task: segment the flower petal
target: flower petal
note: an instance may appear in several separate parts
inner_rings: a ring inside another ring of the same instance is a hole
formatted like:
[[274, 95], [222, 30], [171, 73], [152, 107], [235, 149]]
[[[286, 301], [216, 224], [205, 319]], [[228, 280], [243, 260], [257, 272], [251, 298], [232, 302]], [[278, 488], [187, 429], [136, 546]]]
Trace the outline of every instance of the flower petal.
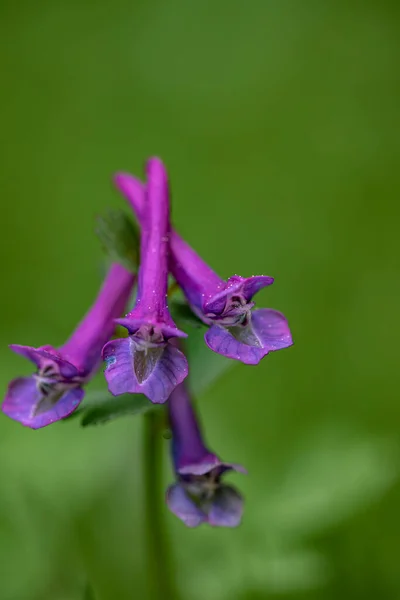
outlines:
[[133, 357], [131, 351], [131, 347], [132, 341], [128, 338], [122, 338], [109, 341], [103, 348], [102, 353], [103, 360], [106, 362], [105, 371], [105, 375], [108, 385], [109, 391], [114, 395], [118, 395], [132, 391], [136, 384], [136, 380], [133, 367]]
[[237, 527], [241, 521], [243, 512], [244, 504], [242, 496], [237, 491], [234, 487], [223, 484], [222, 483], [214, 495], [211, 507], [208, 513], [208, 523], [213, 526], [232, 527]]
[[[142, 393], [155, 403], [162, 403], [166, 401], [175, 387], [184, 380], [188, 372], [188, 366], [186, 358], [182, 352], [168, 343], [164, 347], [160, 348], [161, 352], [156, 356], [150, 353], [152, 364], [146, 367], [134, 360], [135, 345], [129, 337], [110, 341], [103, 349], [103, 357], [106, 362], [105, 375], [110, 392], [114, 395], [119, 395], [125, 393]], [[138, 380], [138, 367], [144, 375], [142, 381]]]
[[176, 468], [177, 472], [181, 475], [189, 475], [200, 476], [210, 472], [215, 468], [222, 466], [220, 459], [216, 455], [207, 452], [201, 459], [194, 461], [188, 457], [186, 457], [180, 453], [179, 461], [176, 462]]
[[[122, 318], [118, 318], [114, 320], [115, 322], [128, 330], [129, 334], [135, 333], [141, 326], [145, 325], [149, 325], [149, 321], [147, 317], [142, 318], [138, 318], [129, 316]], [[153, 325], [162, 335], [166, 340], [172, 337], [180, 337], [184, 338], [187, 337], [187, 334], [176, 327], [171, 319], [171, 325], [160, 323], [154, 322]], [[133, 309], [132, 314], [137, 310]]]
[[187, 475], [200, 476], [209, 473], [215, 469], [217, 469], [219, 476], [229, 471], [233, 470], [247, 475], [247, 470], [241, 465], [234, 463], [227, 463], [223, 462], [214, 454], [207, 452], [202, 458], [195, 461], [181, 455], [178, 461], [175, 462], [176, 470], [179, 475]]
[[210, 349], [229, 358], [235, 359], [247, 364], [258, 364], [262, 358], [270, 352], [291, 346], [293, 342], [288, 324], [283, 314], [272, 309], [259, 309], [252, 312], [250, 322], [246, 327], [241, 326], [226, 328], [214, 324], [205, 334], [205, 340]]
[[221, 286], [221, 291], [218, 292], [211, 297], [205, 299], [203, 306], [204, 313], [220, 314], [224, 309], [228, 298], [236, 295], [240, 295], [244, 297], [245, 301], [249, 303], [254, 295], [263, 288], [272, 284], [275, 280], [271, 277], [265, 276], [254, 276], [249, 278], [245, 278], [235, 275], [226, 280], [228, 281]]
[[224, 310], [228, 297], [240, 293], [242, 289], [242, 278], [239, 276], [233, 276], [226, 282], [222, 282], [219, 286], [221, 290], [205, 300], [203, 304], [203, 312], [206, 313], [220, 314]]
[[10, 344], [9, 347], [12, 351], [24, 357], [32, 362], [39, 368], [42, 361], [42, 357], [38, 353], [36, 348], [17, 344]]
[[243, 294], [247, 302], [251, 301], [252, 297], [263, 288], [273, 284], [274, 278], [266, 276], [253, 276], [244, 280], [243, 285]]
[[198, 526], [206, 521], [206, 516], [194, 502], [190, 498], [186, 493], [183, 487], [179, 484], [174, 484], [167, 489], [166, 498], [167, 505], [170, 511], [182, 520], [185, 525], [192, 528]]
[[40, 405], [43, 400], [42, 394], [38, 391], [35, 378], [32, 376], [28, 377], [14, 379], [10, 384], [4, 401], [2, 407], [4, 414], [28, 427], [35, 429], [41, 428], [66, 417], [74, 411], [83, 399], [85, 393], [82, 388], [75, 388], [65, 391], [60, 397], [54, 405], [49, 405], [48, 408]]
[[79, 373], [78, 369], [72, 364], [62, 358], [58, 351], [50, 346], [46, 346], [37, 348], [14, 344], [9, 345], [9, 347], [14, 352], [23, 356], [35, 364], [39, 369], [47, 362], [53, 362], [57, 365], [58, 369], [62, 376], [68, 379], [77, 376]]
[[263, 348], [268, 348], [268, 352], [286, 348], [293, 344], [291, 333], [288, 323], [284, 315], [280, 312], [273, 309], [262, 308], [253, 311], [251, 318], [253, 329], [260, 341]]

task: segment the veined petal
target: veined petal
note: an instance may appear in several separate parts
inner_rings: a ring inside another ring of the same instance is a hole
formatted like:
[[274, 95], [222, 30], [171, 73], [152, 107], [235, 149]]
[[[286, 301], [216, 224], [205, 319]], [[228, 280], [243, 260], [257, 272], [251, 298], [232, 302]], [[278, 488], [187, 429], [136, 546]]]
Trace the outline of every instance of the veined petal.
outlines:
[[205, 340], [210, 349], [229, 358], [235, 359], [247, 364], [258, 364], [262, 358], [270, 352], [288, 347], [293, 344], [289, 326], [283, 314], [273, 309], [258, 309], [251, 312], [251, 319], [248, 325], [226, 328], [215, 324], [205, 333]]
[[5, 400], [2, 405], [2, 410], [6, 415], [28, 427], [35, 429], [41, 428], [66, 417], [74, 411], [83, 399], [85, 393], [82, 388], [75, 388], [64, 391], [53, 405], [49, 404], [45, 406], [41, 403], [45, 400], [37, 388], [35, 377], [32, 376], [14, 379], [9, 385]]
[[221, 484], [215, 493], [212, 502], [208, 515], [208, 523], [213, 526], [232, 527], [237, 527], [240, 523], [242, 518], [244, 501], [242, 497], [233, 486]]
[[9, 345], [9, 347], [14, 352], [23, 356], [34, 363], [39, 369], [47, 362], [54, 362], [57, 366], [62, 376], [68, 379], [79, 375], [78, 369], [72, 364], [61, 357], [58, 351], [50, 346], [41, 347], [37, 348], [14, 344]]
[[[114, 395], [119, 395], [125, 393], [143, 393], [154, 403], [162, 403], [166, 401], [175, 387], [187, 376], [188, 366], [186, 358], [180, 350], [168, 343], [148, 352], [148, 358], [152, 363], [139, 366], [141, 362], [146, 362], [146, 356], [144, 351], [138, 350], [134, 342], [129, 338], [110, 341], [103, 349], [103, 357], [106, 362], [105, 376], [108, 383], [109, 391]], [[140, 361], [135, 355], [136, 351], [140, 353]]]
[[253, 310], [251, 320], [254, 332], [261, 342], [262, 346], [265, 348], [269, 347], [269, 351], [274, 351], [286, 348], [293, 344], [291, 333], [288, 323], [284, 315], [277, 310], [265, 308]]
[[130, 347], [132, 342], [129, 338], [113, 339], [105, 345], [102, 351], [102, 355], [103, 359], [106, 363], [105, 370], [105, 375], [108, 385], [109, 391], [114, 395], [118, 395], [132, 391], [136, 384], [133, 367], [133, 358]]
[[168, 507], [172, 513], [182, 520], [185, 525], [192, 528], [196, 527], [208, 520], [206, 516], [195, 503], [187, 494], [184, 489], [180, 484], [174, 484], [167, 489], [166, 500]]

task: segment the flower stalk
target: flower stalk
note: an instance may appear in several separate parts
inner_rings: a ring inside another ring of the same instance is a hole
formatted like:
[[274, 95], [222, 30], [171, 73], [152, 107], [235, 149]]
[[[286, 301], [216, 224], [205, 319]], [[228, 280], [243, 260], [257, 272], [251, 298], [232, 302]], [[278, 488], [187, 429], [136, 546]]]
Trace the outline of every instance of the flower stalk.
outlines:
[[147, 548], [147, 580], [149, 584], [149, 597], [153, 600], [178, 600], [177, 592], [175, 588], [171, 563], [171, 551], [169, 546], [168, 533], [165, 526], [165, 509], [161, 499], [164, 493], [163, 484], [163, 439], [162, 435], [165, 424], [165, 411], [161, 408], [148, 411], [144, 416], [143, 449], [144, 504], [145, 520], [145, 537]]

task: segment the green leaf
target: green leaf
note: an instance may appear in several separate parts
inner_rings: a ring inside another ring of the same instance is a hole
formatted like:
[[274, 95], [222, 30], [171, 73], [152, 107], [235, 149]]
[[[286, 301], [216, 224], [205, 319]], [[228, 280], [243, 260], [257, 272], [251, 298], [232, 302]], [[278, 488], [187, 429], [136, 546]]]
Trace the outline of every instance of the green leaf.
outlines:
[[105, 391], [101, 393], [98, 392], [96, 401], [80, 411], [84, 413], [80, 424], [84, 427], [91, 425], [103, 424], [120, 416], [142, 414], [155, 407], [146, 397], [140, 394], [124, 394], [120, 396], [112, 396], [109, 392]]
[[83, 596], [83, 600], [95, 600], [95, 595], [92, 587], [89, 581], [86, 585], [85, 587]]
[[104, 249], [111, 261], [120, 263], [132, 272], [137, 272], [139, 264], [139, 240], [140, 238], [138, 230], [131, 218], [122, 210], [113, 209], [108, 211], [104, 216], [97, 216], [96, 233]]

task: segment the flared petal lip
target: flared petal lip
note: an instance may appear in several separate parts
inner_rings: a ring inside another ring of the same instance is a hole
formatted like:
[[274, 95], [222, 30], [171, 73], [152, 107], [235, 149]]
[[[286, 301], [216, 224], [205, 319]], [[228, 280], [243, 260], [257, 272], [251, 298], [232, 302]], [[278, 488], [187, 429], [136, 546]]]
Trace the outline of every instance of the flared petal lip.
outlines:
[[199, 459], [195, 460], [191, 459], [187, 460], [184, 456], [180, 458], [177, 463], [176, 468], [177, 473], [181, 475], [203, 475], [222, 465], [223, 464], [219, 458], [219, 457], [211, 453], [207, 453]]
[[178, 482], [169, 486], [166, 493], [166, 502], [169, 510], [183, 522], [188, 528], [193, 528], [206, 523], [213, 527], [225, 527], [232, 528], [236, 527], [240, 524], [243, 513], [243, 499], [234, 487], [224, 484], [221, 485], [221, 491], [229, 492], [234, 495], [235, 505], [230, 507], [224, 507], [219, 505], [217, 498], [213, 498], [210, 508], [199, 506], [190, 496], [185, 489], [184, 485]]
[[187, 527], [192, 528], [198, 527], [200, 525], [207, 522], [207, 516], [189, 497], [183, 488], [179, 483], [172, 484], [174, 485], [169, 486], [166, 492], [166, 502], [169, 510], [183, 522]]
[[205, 341], [207, 345], [211, 350], [229, 358], [241, 361], [245, 364], [256, 365], [269, 353], [289, 347], [293, 344], [290, 328], [284, 315], [273, 309], [261, 308], [252, 312], [252, 322], [256, 336], [258, 337], [260, 344], [256, 346], [246, 344], [238, 340], [225, 328], [219, 325], [213, 325], [205, 332]]
[[213, 312], [213, 308], [217, 303], [222, 301], [227, 296], [242, 293], [244, 296], [246, 301], [249, 302], [255, 293], [264, 287], [274, 284], [274, 278], [267, 276], [253, 276], [248, 278], [244, 278], [240, 276], [232, 276], [226, 283], [224, 288], [211, 297], [208, 297], [203, 304], [203, 311], [206, 313]]
[[213, 312], [213, 305], [221, 301], [229, 295], [232, 295], [239, 292], [243, 285], [243, 281], [239, 281], [229, 284], [228, 282], [223, 289], [212, 296], [204, 300], [203, 305], [203, 309], [204, 313]]
[[128, 330], [129, 334], [132, 334], [138, 330], [141, 326], [146, 325], [151, 325], [160, 330], [165, 340], [175, 337], [186, 338], [187, 334], [176, 327], [173, 327], [164, 323], [160, 323], [156, 321], [152, 321], [143, 319], [138, 319], [127, 317], [115, 319], [115, 323], [122, 326]]
[[15, 344], [10, 344], [9, 348], [16, 353], [26, 358], [35, 364], [39, 369], [45, 362], [53, 362], [57, 365], [62, 376], [68, 379], [76, 377], [79, 375], [79, 370], [71, 363], [63, 358], [58, 351], [49, 346], [35, 348], [33, 347]]
[[185, 460], [181, 460], [177, 466], [177, 473], [180, 475], [189, 475], [200, 476], [208, 473], [217, 468], [221, 469], [221, 474], [226, 471], [231, 470], [244, 474], [247, 474], [247, 470], [243, 466], [236, 463], [229, 463], [221, 461], [216, 455], [210, 454], [206, 454], [201, 460], [189, 462], [185, 462]]
[[2, 412], [12, 419], [19, 422], [23, 425], [32, 429], [37, 429], [42, 428], [66, 417], [76, 410], [84, 396], [85, 392], [80, 386], [66, 391], [52, 409], [37, 415], [34, 414], [34, 409], [37, 403], [40, 399], [40, 395], [36, 387], [36, 382], [34, 376], [22, 377], [14, 379], [8, 386], [6, 397], [2, 405]]
[[110, 393], [116, 396], [126, 393], [141, 393], [148, 397], [153, 403], [163, 403], [167, 401], [173, 390], [186, 378], [188, 371], [187, 359], [181, 351], [170, 343], [165, 344], [164, 352], [150, 376], [140, 384], [135, 374], [133, 364], [132, 341], [129, 337], [110, 341], [104, 346], [102, 354], [103, 358], [106, 362], [105, 375]]
[[243, 293], [247, 301], [250, 301], [255, 294], [262, 289], [271, 285], [274, 283], [274, 278], [269, 276], [261, 275], [255, 275], [257, 276], [252, 276], [243, 280]]
[[[229, 493], [231, 496], [231, 503], [230, 510], [225, 509], [218, 504], [218, 499], [214, 498], [207, 516], [207, 521], [210, 526], [215, 527], [221, 527], [234, 528], [240, 525], [242, 519], [244, 506], [243, 496], [232, 486], [226, 484], [222, 484], [219, 492]], [[232, 507], [232, 499], [234, 499], [235, 503]]]

